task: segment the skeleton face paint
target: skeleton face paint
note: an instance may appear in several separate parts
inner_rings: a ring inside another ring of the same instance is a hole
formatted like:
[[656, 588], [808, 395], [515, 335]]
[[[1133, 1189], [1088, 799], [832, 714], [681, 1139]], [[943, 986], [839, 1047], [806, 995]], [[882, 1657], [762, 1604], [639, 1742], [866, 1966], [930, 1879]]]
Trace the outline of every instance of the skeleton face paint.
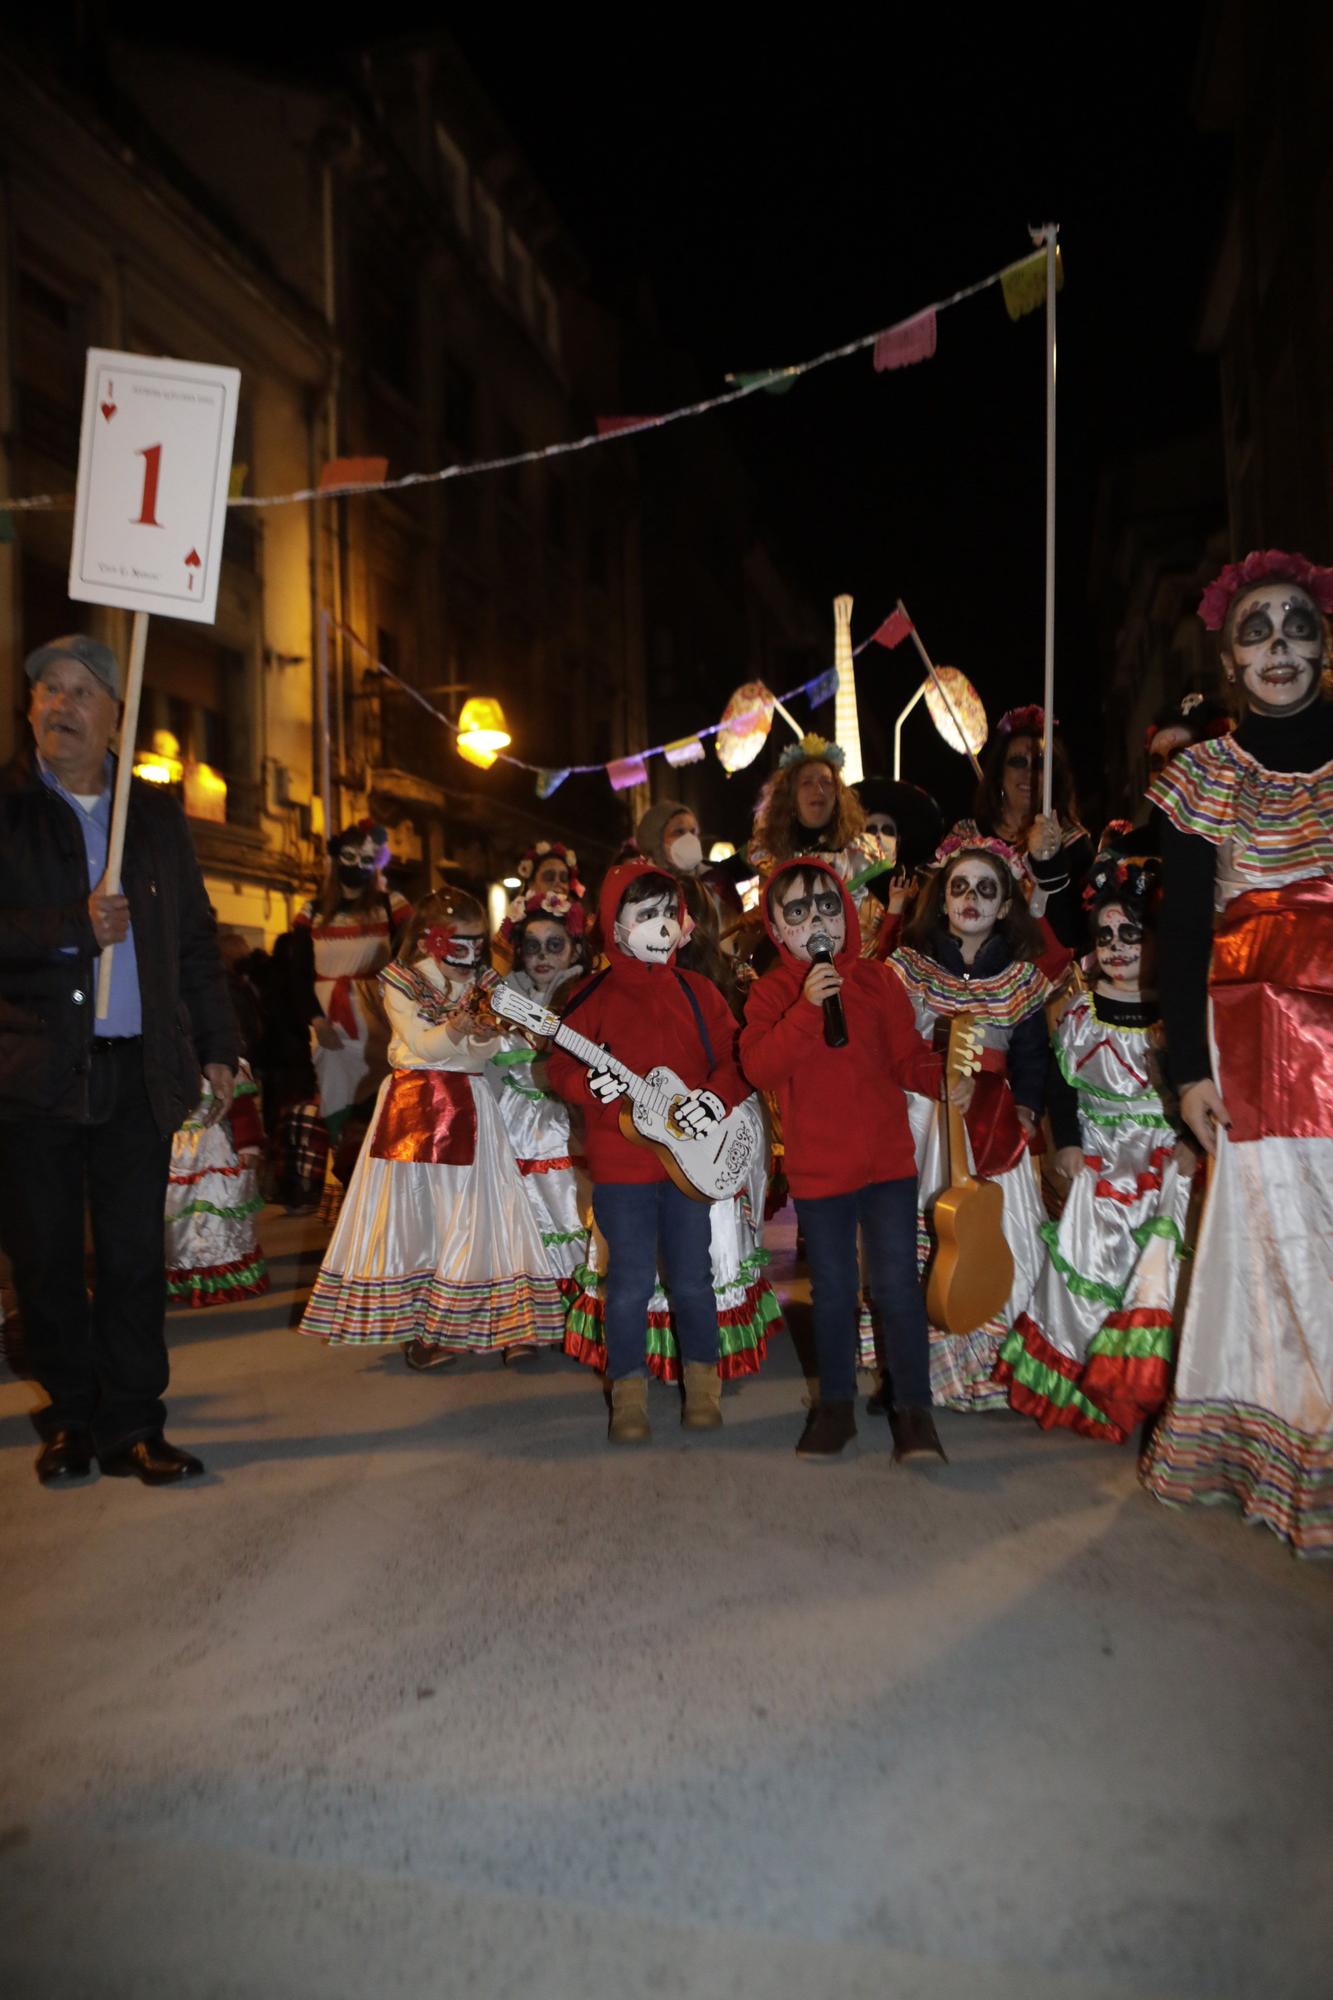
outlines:
[[622, 903], [615, 925], [615, 940], [621, 950], [647, 965], [667, 965], [681, 937], [675, 896], [665, 887], [661, 892], [632, 903]]
[[1041, 744], [1035, 737], [1029, 736], [1013, 736], [1006, 751], [1003, 769], [1002, 787], [1006, 809], [1013, 816], [1023, 820], [1032, 816], [1042, 778], [1044, 761]]
[[792, 791], [797, 818], [807, 831], [819, 831], [827, 825], [833, 814], [837, 795], [836, 780], [832, 767], [820, 761], [807, 761], [800, 768]]
[[816, 875], [812, 888], [807, 888], [808, 878], [799, 870], [782, 878], [770, 902], [775, 927], [781, 942], [796, 959], [808, 963], [810, 956], [810, 938], [822, 933], [828, 940], [835, 958], [846, 942], [846, 914], [841, 893], [833, 883], [822, 875]]
[[457, 930], [449, 938], [442, 952], [438, 956], [438, 962], [452, 973], [473, 969], [481, 963], [484, 954], [485, 936], [481, 930]]
[[538, 992], [543, 992], [560, 973], [568, 969], [573, 960], [573, 943], [563, 924], [556, 921], [538, 918], [530, 920], [524, 928], [521, 947], [523, 969]]
[[1301, 711], [1316, 699], [1326, 652], [1322, 617], [1313, 599], [1299, 585], [1289, 580], [1274, 580], [1254, 587], [1243, 595], [1230, 618], [1230, 648], [1228, 658], [1250, 706], [1261, 714], [1282, 715]]
[[1009, 893], [1000, 878], [997, 866], [977, 854], [960, 857], [950, 870], [945, 887], [945, 909], [950, 932], [958, 939], [984, 941], [1009, 907]]
[[1099, 970], [1105, 980], [1119, 991], [1127, 995], [1139, 992], [1143, 971], [1144, 935], [1142, 925], [1120, 905], [1114, 903], [1106, 906], [1097, 914], [1094, 938], [1095, 954]]
[[339, 881], [342, 887], [349, 895], [358, 893], [369, 886], [375, 875], [378, 851], [374, 839], [368, 836], [360, 842], [346, 841], [339, 847], [336, 858]]
[[569, 868], [566, 862], [557, 856], [549, 855], [542, 858], [533, 875], [533, 891], [557, 891], [568, 894], [569, 882]]

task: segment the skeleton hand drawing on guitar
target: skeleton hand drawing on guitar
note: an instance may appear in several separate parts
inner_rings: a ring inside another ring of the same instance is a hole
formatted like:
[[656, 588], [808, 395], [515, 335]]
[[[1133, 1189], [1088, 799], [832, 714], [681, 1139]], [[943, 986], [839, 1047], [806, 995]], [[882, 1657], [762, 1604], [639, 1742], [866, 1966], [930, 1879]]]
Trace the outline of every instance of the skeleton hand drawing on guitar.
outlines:
[[698, 1200], [715, 1201], [731, 1198], [743, 1187], [766, 1144], [760, 1100], [754, 1094], [729, 1114], [714, 1092], [691, 1088], [667, 1065], [657, 1066], [642, 1077], [616, 1060], [612, 1053], [566, 1026], [557, 1015], [504, 983], [491, 986], [487, 997], [496, 1014], [555, 1042], [590, 1068], [589, 1089], [605, 1105], [626, 1097], [619, 1121], [625, 1138], [656, 1150], [668, 1174], [684, 1193]]
[[963, 1113], [971, 1094], [972, 1080], [981, 1068], [982, 1027], [974, 1015], [962, 1012], [951, 1020], [939, 1111], [946, 1180], [927, 1214], [935, 1240], [927, 1278], [927, 1312], [932, 1323], [952, 1334], [972, 1333], [1001, 1311], [1014, 1286], [1014, 1262], [1003, 1232], [1004, 1195], [998, 1185], [971, 1174]]

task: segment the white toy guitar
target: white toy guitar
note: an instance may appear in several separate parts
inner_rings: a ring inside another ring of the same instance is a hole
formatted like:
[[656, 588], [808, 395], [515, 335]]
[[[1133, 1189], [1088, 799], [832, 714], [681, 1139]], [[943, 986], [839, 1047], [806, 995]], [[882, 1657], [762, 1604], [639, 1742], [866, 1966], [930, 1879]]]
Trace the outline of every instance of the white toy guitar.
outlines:
[[711, 1201], [733, 1198], [748, 1182], [755, 1160], [766, 1144], [761, 1101], [754, 1095], [699, 1135], [692, 1135], [675, 1122], [675, 1109], [692, 1091], [669, 1066], [659, 1065], [642, 1078], [598, 1045], [565, 1025], [557, 1015], [503, 982], [487, 983], [486, 999], [495, 1014], [557, 1044], [591, 1068], [608, 1070], [624, 1082], [630, 1104], [619, 1113], [623, 1136], [655, 1150], [677, 1187], [693, 1198]]

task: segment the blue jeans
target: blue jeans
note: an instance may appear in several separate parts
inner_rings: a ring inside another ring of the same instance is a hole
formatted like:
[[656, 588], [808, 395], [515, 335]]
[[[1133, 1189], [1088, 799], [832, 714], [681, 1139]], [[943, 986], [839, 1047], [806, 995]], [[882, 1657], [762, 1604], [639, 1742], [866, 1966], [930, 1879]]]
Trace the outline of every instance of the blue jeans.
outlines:
[[645, 1374], [647, 1312], [659, 1265], [670, 1300], [677, 1343], [683, 1359], [716, 1365], [718, 1353], [718, 1324], [712, 1279], [710, 1204], [685, 1197], [670, 1179], [648, 1184], [597, 1184], [593, 1194], [594, 1215], [611, 1251], [605, 1291], [605, 1329], [610, 1380]]
[[858, 1223], [864, 1239], [871, 1291], [881, 1317], [894, 1403], [899, 1407], [928, 1407], [931, 1403], [927, 1319], [917, 1263], [917, 1187], [915, 1176], [873, 1184], [842, 1195], [796, 1200], [798, 1219], [804, 1235], [812, 1290], [813, 1317], [822, 1401], [854, 1401], [860, 1282], [857, 1243]]

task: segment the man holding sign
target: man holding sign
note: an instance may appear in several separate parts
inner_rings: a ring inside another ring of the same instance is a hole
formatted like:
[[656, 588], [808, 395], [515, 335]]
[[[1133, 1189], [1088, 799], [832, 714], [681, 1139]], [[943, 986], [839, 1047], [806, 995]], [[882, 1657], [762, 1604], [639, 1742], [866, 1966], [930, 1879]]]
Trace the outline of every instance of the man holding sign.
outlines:
[[[165, 1485], [203, 1472], [202, 1464], [163, 1438], [168, 1361], [165, 1339], [164, 1206], [172, 1133], [199, 1100], [201, 1068], [213, 1088], [210, 1122], [227, 1112], [233, 1088], [238, 1042], [209, 904], [180, 806], [169, 795], [137, 779], [130, 785], [121, 894], [104, 885], [122, 688], [119, 663], [109, 647], [81, 633], [40, 646], [27, 660], [33, 746], [0, 774], [0, 1237], [12, 1262], [32, 1371], [50, 1400], [34, 1421], [44, 1441], [36, 1466], [43, 1484], [87, 1475], [95, 1457], [104, 1473]], [[98, 957], [113, 947], [108, 1009], [95, 1019], [94, 992]], [[91, 1301], [84, 1278], [84, 1207], [90, 1212], [97, 1274]]]

